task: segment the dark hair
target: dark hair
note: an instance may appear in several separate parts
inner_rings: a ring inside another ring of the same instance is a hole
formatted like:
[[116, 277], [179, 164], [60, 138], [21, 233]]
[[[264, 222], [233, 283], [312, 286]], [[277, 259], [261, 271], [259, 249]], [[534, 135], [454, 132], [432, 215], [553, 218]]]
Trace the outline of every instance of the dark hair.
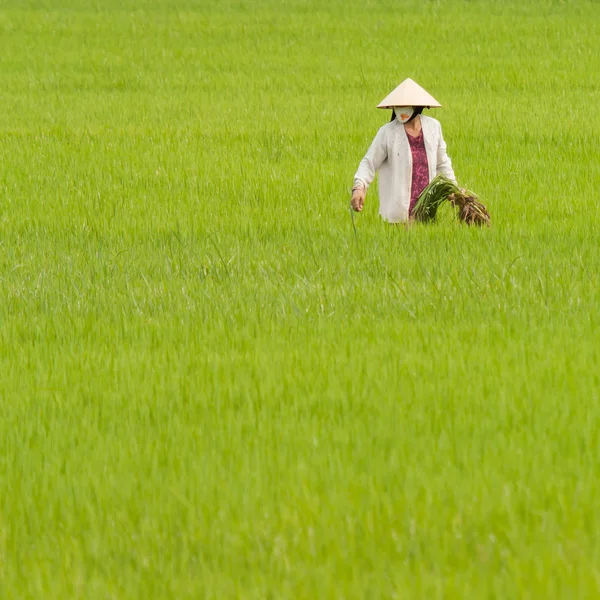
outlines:
[[[417, 116], [421, 114], [426, 107], [420, 106], [421, 107], [416, 107], [414, 108], [414, 112], [410, 119], [406, 122], [409, 122], [413, 120]], [[393, 108], [390, 122], [393, 122], [396, 117], [395, 111]]]

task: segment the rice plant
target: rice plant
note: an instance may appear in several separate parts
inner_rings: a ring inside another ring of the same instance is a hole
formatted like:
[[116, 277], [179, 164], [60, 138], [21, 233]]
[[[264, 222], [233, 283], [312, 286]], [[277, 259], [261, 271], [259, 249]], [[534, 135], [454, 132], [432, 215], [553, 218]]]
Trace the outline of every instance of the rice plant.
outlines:
[[416, 221], [427, 222], [435, 220], [438, 209], [444, 201], [448, 201], [456, 210], [456, 216], [462, 222], [468, 225], [490, 225], [490, 216], [487, 210], [474, 193], [460, 188], [444, 175], [440, 174], [435, 177], [426, 187], [420, 195], [412, 215]]

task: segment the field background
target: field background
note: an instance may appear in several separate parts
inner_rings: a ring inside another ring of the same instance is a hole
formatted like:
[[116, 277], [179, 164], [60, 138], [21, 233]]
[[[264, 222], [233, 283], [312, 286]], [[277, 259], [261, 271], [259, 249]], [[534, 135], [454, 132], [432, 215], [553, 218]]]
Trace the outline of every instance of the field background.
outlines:
[[[409, 598], [591, 598], [600, 594], [600, 375], [599, 176], [600, 150], [600, 3], [581, 1], [376, 1], [0, 0], [0, 596], [4, 598]], [[435, 226], [390, 227], [379, 220], [375, 185], [353, 231], [348, 205], [353, 173], [377, 130], [390, 116], [375, 105], [407, 75], [421, 83], [445, 106], [437, 110], [460, 183], [478, 192], [494, 218], [491, 230], [468, 230], [445, 219]]]

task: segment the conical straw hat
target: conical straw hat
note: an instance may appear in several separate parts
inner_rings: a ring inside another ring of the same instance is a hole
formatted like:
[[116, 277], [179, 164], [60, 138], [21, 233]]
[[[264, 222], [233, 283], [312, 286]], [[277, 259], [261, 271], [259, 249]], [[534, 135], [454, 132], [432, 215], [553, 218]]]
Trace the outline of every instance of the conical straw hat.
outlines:
[[395, 106], [408, 106], [431, 107], [441, 107], [441, 105], [425, 90], [410, 78], [407, 78], [384, 99], [376, 108], [391, 108]]

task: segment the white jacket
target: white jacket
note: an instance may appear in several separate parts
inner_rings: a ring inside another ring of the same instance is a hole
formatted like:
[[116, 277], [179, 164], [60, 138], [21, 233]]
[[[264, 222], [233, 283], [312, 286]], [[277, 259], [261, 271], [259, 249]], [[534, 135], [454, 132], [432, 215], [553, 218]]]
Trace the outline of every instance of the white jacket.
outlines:
[[[412, 180], [412, 154], [404, 125], [395, 120], [380, 128], [365, 156], [360, 163], [354, 179], [354, 187], [363, 187], [366, 191], [373, 180], [377, 171], [380, 171], [379, 185], [380, 215], [386, 220], [392, 223], [408, 221]], [[434, 118], [420, 115], [429, 170], [429, 182], [438, 174], [442, 173], [456, 183], [456, 180], [450, 159], [446, 151], [446, 144], [442, 135], [441, 124]]]

